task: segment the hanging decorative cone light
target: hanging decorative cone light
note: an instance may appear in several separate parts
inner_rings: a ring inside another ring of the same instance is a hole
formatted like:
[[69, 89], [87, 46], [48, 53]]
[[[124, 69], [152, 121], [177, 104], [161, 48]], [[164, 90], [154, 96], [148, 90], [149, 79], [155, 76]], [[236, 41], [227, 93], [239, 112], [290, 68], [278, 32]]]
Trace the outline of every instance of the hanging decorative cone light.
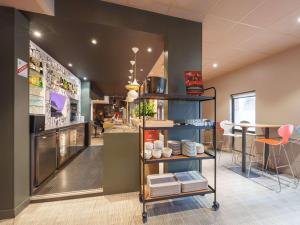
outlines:
[[135, 47], [133, 47], [132, 50], [134, 53], [135, 55], [139, 50], [139, 48]]
[[[138, 91], [140, 86], [137, 81], [136, 78], [137, 73], [136, 72], [136, 55], [139, 50], [139, 48], [135, 47], [133, 47], [132, 50], [134, 52], [135, 56], [134, 55], [134, 60], [131, 60], [130, 63], [132, 67], [129, 71], [131, 75], [129, 76], [128, 76], [130, 80], [126, 86], [125, 87], [128, 91], [129, 89], [128, 95], [129, 97], [134, 99], [138, 98], [138, 94], [137, 91]], [[132, 78], [134, 79], [132, 82]]]

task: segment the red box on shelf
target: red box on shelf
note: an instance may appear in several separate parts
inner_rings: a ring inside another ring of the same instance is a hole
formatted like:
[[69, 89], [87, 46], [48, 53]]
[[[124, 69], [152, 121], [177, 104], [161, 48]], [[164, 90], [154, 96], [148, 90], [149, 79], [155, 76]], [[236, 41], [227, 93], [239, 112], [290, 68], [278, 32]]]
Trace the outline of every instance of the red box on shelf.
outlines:
[[154, 142], [154, 141], [159, 139], [159, 131], [157, 130], [145, 130], [144, 137], [145, 142]]
[[203, 84], [202, 75], [201, 71], [186, 71], [184, 72], [185, 80], [186, 91], [188, 95], [202, 95], [203, 93]]

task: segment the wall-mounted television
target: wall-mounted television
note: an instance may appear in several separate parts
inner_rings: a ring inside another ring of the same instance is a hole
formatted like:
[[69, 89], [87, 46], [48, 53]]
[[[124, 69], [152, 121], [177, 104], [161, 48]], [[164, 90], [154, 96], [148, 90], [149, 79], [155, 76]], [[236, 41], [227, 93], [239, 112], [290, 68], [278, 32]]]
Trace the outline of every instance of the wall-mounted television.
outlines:
[[55, 92], [51, 92], [50, 94], [51, 110], [51, 117], [59, 117], [63, 116], [63, 110], [65, 106], [66, 98], [66, 96], [59, 94]]

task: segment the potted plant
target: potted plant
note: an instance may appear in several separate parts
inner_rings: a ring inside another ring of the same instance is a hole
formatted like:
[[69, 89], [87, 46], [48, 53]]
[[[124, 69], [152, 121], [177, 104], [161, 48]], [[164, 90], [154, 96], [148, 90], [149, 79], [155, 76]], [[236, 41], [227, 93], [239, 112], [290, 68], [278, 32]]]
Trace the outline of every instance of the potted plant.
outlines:
[[156, 113], [154, 109], [155, 108], [154, 104], [150, 102], [146, 102], [145, 104], [141, 102], [140, 105], [140, 107], [137, 106], [135, 109], [135, 115], [136, 117], [145, 116], [147, 119], [151, 117], [155, 117], [154, 116]]

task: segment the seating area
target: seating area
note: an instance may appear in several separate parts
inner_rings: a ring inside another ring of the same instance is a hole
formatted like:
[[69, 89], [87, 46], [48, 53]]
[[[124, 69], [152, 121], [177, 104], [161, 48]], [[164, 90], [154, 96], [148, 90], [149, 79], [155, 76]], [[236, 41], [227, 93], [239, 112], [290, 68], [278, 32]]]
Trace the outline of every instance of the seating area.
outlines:
[[[291, 136], [300, 135], [300, 125], [295, 128], [290, 124], [278, 126], [277, 136], [272, 138], [264, 138], [264, 135], [246, 131], [246, 139], [250, 139], [251, 143], [251, 147], [243, 151], [243, 149], [237, 149], [234, 141], [243, 137], [242, 132], [233, 128], [237, 126], [244, 127], [274, 127], [277, 125], [269, 125], [251, 124], [247, 121], [243, 121], [239, 124], [235, 124], [227, 120], [225, 120], [220, 122], [221, 131], [223, 136], [222, 144], [219, 150], [219, 163], [222, 164], [222, 158], [221, 156], [223, 151], [228, 151], [231, 153], [232, 159], [230, 164], [225, 166], [230, 168], [238, 166], [242, 171], [242, 159], [246, 157], [246, 171], [243, 175], [251, 180], [251, 173], [254, 173], [258, 176], [262, 176], [268, 179], [277, 180], [277, 187], [267, 187], [277, 192], [281, 192], [283, 186], [287, 186], [293, 188], [297, 188], [299, 183], [299, 176], [293, 150], [288, 148], [288, 145], [292, 143], [299, 144], [299, 138], [293, 138]], [[231, 142], [227, 140], [229, 138]], [[294, 166], [291, 166], [293, 162]]]

